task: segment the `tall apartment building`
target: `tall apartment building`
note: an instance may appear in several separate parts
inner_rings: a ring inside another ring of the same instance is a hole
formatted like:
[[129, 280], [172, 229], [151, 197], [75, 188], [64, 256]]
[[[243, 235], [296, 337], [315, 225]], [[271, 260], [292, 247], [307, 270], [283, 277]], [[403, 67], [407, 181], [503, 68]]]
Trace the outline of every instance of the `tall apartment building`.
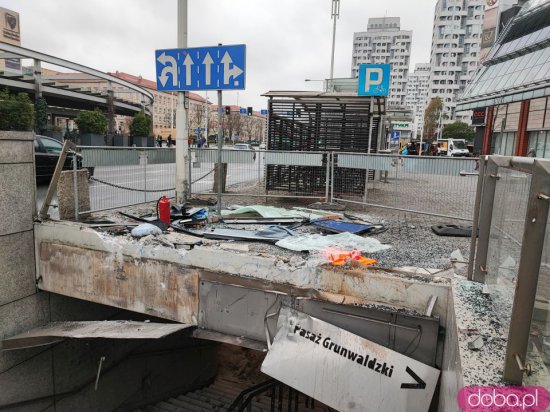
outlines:
[[444, 107], [442, 123], [445, 124], [457, 121], [471, 122], [470, 116], [468, 112], [455, 113], [456, 102], [458, 97], [463, 91], [469, 81], [473, 78], [480, 61], [480, 48], [485, 0], [438, 0], [435, 8], [430, 65], [431, 69], [429, 99], [441, 97]]
[[368, 23], [367, 32], [354, 32], [351, 77], [358, 77], [358, 73], [359, 65], [364, 63], [379, 64], [391, 64], [391, 82], [388, 103], [390, 107], [405, 107], [406, 87], [410, 60], [410, 56], [412, 37], [412, 31], [404, 30], [400, 30], [400, 17], [386, 17], [384, 18], [369, 18]]
[[405, 102], [406, 107], [411, 110], [413, 114], [413, 118], [417, 128], [417, 133], [421, 132], [423, 124], [424, 112], [428, 102], [428, 94], [430, 78], [430, 63], [420, 63], [415, 65], [414, 72], [408, 74]]

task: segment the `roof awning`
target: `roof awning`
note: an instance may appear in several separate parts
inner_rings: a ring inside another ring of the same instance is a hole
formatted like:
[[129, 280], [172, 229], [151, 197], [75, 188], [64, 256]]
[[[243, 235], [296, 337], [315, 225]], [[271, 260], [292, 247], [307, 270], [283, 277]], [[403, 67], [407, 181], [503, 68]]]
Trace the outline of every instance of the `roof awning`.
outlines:
[[61, 341], [66, 338], [75, 338], [79, 339], [90, 338], [129, 339], [157, 339], [162, 338], [171, 334], [195, 326], [190, 324], [179, 324], [157, 323], [130, 321], [65, 321], [63, 322], [53, 322], [44, 326], [38, 327], [12, 337], [3, 339], [0, 343], [0, 350], [9, 350], [20, 349], [51, 344]]

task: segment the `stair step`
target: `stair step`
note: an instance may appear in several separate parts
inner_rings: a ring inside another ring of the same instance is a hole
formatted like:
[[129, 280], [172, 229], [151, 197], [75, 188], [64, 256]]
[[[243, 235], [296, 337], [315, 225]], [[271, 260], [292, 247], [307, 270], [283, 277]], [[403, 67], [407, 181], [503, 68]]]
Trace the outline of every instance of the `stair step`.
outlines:
[[173, 405], [172, 405], [165, 401], [161, 401], [155, 405], [156, 408], [167, 412], [184, 412], [183, 409], [176, 407]]

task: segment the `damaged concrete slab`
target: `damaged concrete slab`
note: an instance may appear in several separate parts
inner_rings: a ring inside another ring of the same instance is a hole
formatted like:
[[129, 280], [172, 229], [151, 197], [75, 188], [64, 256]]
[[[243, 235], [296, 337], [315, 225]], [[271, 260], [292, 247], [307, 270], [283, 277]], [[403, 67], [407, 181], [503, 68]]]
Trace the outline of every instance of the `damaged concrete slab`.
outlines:
[[0, 346], [3, 350], [7, 350], [27, 348], [55, 343], [67, 338], [75, 338], [79, 339], [94, 338], [117, 339], [158, 339], [179, 331], [186, 329], [189, 325], [177, 324], [159, 323], [128, 321], [61, 321], [57, 322], [52, 322], [40, 327], [34, 328], [27, 332], [5, 339], [0, 342]]

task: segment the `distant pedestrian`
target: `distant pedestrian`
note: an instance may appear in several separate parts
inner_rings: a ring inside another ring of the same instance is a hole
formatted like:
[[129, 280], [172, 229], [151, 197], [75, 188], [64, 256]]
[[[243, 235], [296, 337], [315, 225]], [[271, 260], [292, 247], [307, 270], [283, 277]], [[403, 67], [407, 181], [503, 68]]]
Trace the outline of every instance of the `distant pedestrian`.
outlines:
[[167, 147], [171, 147], [172, 145], [172, 137], [170, 133], [169, 136], [167, 138]]
[[157, 145], [158, 147], [162, 147], [162, 137], [159, 135], [157, 135]]

